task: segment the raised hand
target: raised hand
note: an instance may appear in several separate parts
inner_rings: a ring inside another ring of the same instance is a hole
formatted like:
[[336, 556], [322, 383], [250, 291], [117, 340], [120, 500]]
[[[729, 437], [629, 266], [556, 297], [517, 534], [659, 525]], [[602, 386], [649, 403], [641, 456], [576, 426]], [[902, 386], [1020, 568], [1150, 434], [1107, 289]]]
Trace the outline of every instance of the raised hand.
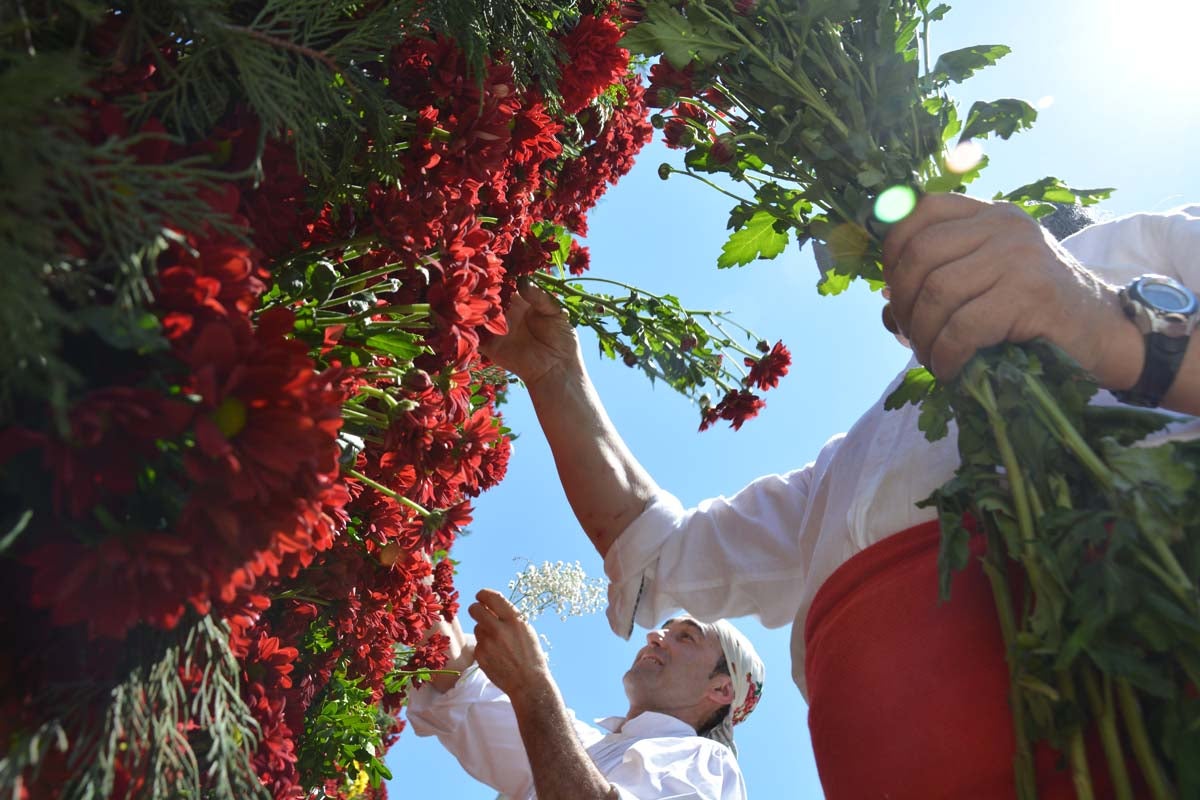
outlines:
[[565, 311], [544, 291], [530, 283], [525, 283], [512, 298], [507, 314], [509, 333], [495, 337], [480, 346], [480, 350], [497, 364], [518, 376], [528, 385], [533, 385], [557, 369], [582, 363], [578, 339]]
[[547, 659], [540, 646], [537, 635], [531, 626], [521, 618], [514, 606], [502, 594], [485, 588], [476, 594], [477, 602], [468, 607], [468, 613], [477, 623], [474, 632], [476, 638], [475, 661], [491, 681], [511, 698], [518, 699], [526, 692], [543, 690], [552, 684]]

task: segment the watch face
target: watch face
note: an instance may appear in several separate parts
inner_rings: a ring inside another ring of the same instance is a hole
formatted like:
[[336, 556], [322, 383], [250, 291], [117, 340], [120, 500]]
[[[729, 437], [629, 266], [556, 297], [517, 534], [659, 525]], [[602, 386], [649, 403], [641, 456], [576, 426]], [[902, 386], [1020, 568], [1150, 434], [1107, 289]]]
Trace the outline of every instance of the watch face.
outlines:
[[1143, 298], [1152, 306], [1162, 311], [1174, 313], [1180, 313], [1188, 311], [1195, 302], [1190, 294], [1170, 284], [1146, 281], [1140, 284], [1138, 289]]

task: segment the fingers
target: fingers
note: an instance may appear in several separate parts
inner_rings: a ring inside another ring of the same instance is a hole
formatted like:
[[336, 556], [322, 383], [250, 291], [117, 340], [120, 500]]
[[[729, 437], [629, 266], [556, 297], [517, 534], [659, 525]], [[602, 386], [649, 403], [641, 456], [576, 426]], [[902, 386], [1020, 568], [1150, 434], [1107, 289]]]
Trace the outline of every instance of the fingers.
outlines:
[[968, 218], [994, 206], [993, 204], [960, 194], [944, 193], [923, 196], [912, 213], [892, 227], [884, 241], [883, 254], [884, 265], [896, 265], [912, 237], [932, 224], [958, 219]]
[[[933, 346], [953, 316], [976, 299], [996, 288], [1001, 279], [1001, 274], [989, 268], [991, 256], [986, 252], [991, 248], [985, 246], [982, 251], [970, 253], [964, 257], [941, 266], [928, 272], [905, 320], [901, 321], [899, 310], [893, 309], [897, 323], [906, 333], [921, 363], [929, 364]], [[995, 303], [1001, 298], [994, 294], [988, 302]]]
[[936, 290], [937, 284], [925, 286], [930, 276], [944, 266], [967, 258], [983, 247], [990, 237], [990, 230], [972, 218], [959, 218], [932, 223], [910, 236], [894, 261], [886, 261], [884, 272], [890, 290], [892, 311], [895, 320], [903, 332], [908, 332], [917, 298], [927, 291]]
[[987, 306], [991, 301], [984, 297], [978, 297], [958, 309], [947, 321], [928, 348], [927, 361], [923, 361], [940, 380], [952, 380], [977, 350], [1009, 340], [1012, 326], [1010, 317], [990, 314]]
[[518, 620], [520, 616], [516, 608], [500, 593], [491, 589], [483, 589], [478, 592], [476, 596], [477, 601], [498, 618], [504, 621]]
[[557, 315], [564, 312], [556, 300], [549, 294], [529, 280], [519, 282], [518, 289], [519, 295], [532, 309], [541, 314], [552, 315]]

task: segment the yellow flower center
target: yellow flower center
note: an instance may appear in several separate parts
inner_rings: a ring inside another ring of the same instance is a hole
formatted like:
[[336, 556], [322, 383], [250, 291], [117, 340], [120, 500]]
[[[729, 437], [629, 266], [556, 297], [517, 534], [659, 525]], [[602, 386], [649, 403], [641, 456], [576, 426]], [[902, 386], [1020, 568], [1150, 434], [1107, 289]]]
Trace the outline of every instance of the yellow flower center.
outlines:
[[236, 397], [231, 396], [224, 399], [213, 415], [214, 421], [223, 435], [228, 439], [232, 439], [245, 428], [247, 420], [247, 410], [245, 404]]

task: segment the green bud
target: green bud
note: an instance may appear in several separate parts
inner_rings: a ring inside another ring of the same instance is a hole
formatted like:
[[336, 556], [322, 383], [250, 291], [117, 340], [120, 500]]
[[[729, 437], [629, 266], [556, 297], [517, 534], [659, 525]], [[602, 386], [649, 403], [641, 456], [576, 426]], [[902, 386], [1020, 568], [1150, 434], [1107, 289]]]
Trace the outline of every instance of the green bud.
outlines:
[[661, 163], [658, 169], [658, 175], [660, 179], [667, 180], [674, 170], [670, 164], [666, 163]]

